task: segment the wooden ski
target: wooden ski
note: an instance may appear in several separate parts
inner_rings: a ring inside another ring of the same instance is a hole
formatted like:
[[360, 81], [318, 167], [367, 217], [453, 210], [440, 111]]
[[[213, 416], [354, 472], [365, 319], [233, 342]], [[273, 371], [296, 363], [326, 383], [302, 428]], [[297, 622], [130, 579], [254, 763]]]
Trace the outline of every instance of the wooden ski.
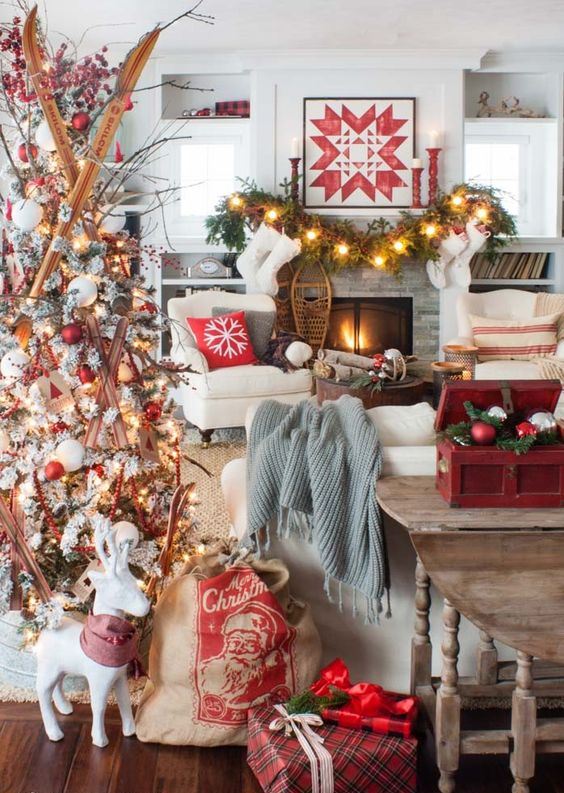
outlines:
[[[159, 557], [159, 565], [163, 579], [169, 574], [170, 569], [172, 549], [174, 537], [178, 528], [179, 521], [183, 516], [189, 504], [190, 498], [195, 488], [195, 483], [180, 485], [175, 490], [170, 504], [166, 538]], [[155, 575], [152, 575], [149, 581], [146, 592], [147, 596], [151, 598], [154, 595], [159, 578]]]
[[39, 596], [43, 602], [48, 602], [51, 598], [53, 593], [34, 556], [14, 516], [2, 496], [0, 494], [0, 525], [7, 535], [20, 558], [23, 566], [34, 578], [33, 584]]
[[[74, 152], [67, 131], [67, 126], [61, 115], [57, 105], [45, 81], [44, 64], [37, 36], [37, 6], [33, 6], [25, 21], [22, 36], [22, 44], [27, 70], [55, 142], [56, 150], [62, 163], [66, 177], [70, 185], [75, 186], [79, 173]], [[90, 240], [95, 241], [99, 240], [98, 230], [93, 220], [85, 217], [83, 223], [86, 235]], [[87, 203], [85, 209], [87, 213], [90, 208]]]
[[[144, 38], [129, 54], [119, 75], [115, 95], [105, 110], [91, 147], [93, 157], [89, 158], [80, 172], [68, 199], [71, 210], [70, 217], [64, 221], [60, 221], [53, 234], [53, 238], [29, 292], [29, 298], [37, 298], [41, 293], [45, 282], [58, 266], [62, 255], [57, 242], [59, 238], [70, 239], [73, 228], [80, 218], [87, 202], [91, 191], [125, 110], [125, 99], [133, 90], [158, 38], [160, 30], [156, 28]], [[27, 317], [22, 317], [18, 322], [15, 329], [15, 335], [22, 347], [26, 347], [31, 335], [32, 323]]]
[[[100, 383], [94, 399], [100, 408], [100, 413], [90, 420], [85, 434], [84, 445], [91, 448], [96, 446], [97, 438], [102, 426], [102, 418], [101, 411], [106, 408], [113, 407], [120, 411], [119, 398], [115, 384], [115, 379], [121, 359], [127, 333], [128, 321], [124, 316], [118, 322], [108, 355], [106, 354], [98, 323], [95, 317], [92, 315], [87, 318], [87, 326], [90, 337], [102, 361], [100, 369]], [[112, 425], [112, 429], [117, 447], [121, 448], [129, 444], [125, 422], [119, 411], [116, 419]]]

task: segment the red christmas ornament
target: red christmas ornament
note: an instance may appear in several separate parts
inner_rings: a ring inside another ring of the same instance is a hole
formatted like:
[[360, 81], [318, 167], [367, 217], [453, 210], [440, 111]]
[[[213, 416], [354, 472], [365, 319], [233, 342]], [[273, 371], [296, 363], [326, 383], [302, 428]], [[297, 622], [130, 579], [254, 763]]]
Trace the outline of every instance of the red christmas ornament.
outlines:
[[525, 421], [515, 426], [516, 433], [518, 438], [522, 438], [531, 435], [536, 437], [537, 431], [536, 427], [529, 421]]
[[89, 468], [89, 470], [94, 472], [100, 479], [104, 477], [105, 473], [105, 470], [103, 465], [99, 464], [95, 464]]
[[90, 366], [86, 365], [82, 365], [78, 371], [78, 376], [82, 384], [90, 384], [94, 382], [96, 378], [96, 374]]
[[51, 461], [46, 464], [45, 469], [45, 476], [48, 481], [54, 481], [59, 479], [65, 474], [65, 470], [62, 464], [58, 461]]
[[155, 401], [148, 401], [143, 407], [144, 412], [146, 417], [149, 421], [156, 421], [161, 418], [162, 414], [162, 405]]
[[90, 125], [91, 121], [89, 114], [83, 111], [80, 111], [73, 115], [71, 123], [74, 129], [81, 132], [86, 131]]
[[471, 431], [471, 437], [474, 443], [478, 445], [491, 445], [494, 443], [496, 436], [496, 430], [494, 426], [485, 422], [477, 421], [472, 424]]
[[143, 302], [139, 307], [139, 311], [144, 312], [146, 312], [152, 314], [157, 313], [158, 309], [158, 308], [154, 303], [148, 302]]
[[68, 425], [65, 422], [61, 421], [55, 422], [57, 423], [52, 424], [50, 428], [53, 433], [56, 434], [62, 433], [68, 429]]
[[70, 323], [64, 326], [61, 330], [61, 336], [64, 342], [69, 345], [73, 345], [78, 343], [82, 338], [82, 328], [79, 324], [75, 323]]
[[38, 152], [38, 148], [33, 144], [27, 144], [23, 143], [19, 145], [17, 152], [20, 160], [25, 163], [29, 163], [29, 154], [34, 159], [36, 159]]

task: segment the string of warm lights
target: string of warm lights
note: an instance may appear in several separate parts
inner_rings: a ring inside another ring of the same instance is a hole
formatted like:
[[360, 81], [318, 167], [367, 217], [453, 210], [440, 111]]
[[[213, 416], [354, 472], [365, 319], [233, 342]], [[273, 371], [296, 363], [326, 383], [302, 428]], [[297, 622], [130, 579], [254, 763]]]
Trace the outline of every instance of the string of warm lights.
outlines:
[[438, 258], [440, 243], [452, 233], [462, 233], [467, 223], [483, 226], [490, 232], [486, 245], [486, 253], [492, 255], [509, 242], [516, 231], [514, 220], [503, 206], [501, 192], [488, 186], [469, 184], [456, 185], [449, 193], [439, 195], [436, 202], [422, 211], [403, 211], [396, 225], [383, 217], [368, 221], [363, 228], [350, 221], [311, 214], [287, 192], [282, 197], [263, 191], [253, 182], [243, 182], [241, 190], [220, 200], [213, 215], [207, 218], [208, 243], [220, 244], [239, 252], [244, 249], [249, 230], [254, 231], [262, 221], [291, 236], [302, 240], [302, 260], [317, 260], [328, 270], [369, 265], [397, 275], [406, 259], [421, 262]]

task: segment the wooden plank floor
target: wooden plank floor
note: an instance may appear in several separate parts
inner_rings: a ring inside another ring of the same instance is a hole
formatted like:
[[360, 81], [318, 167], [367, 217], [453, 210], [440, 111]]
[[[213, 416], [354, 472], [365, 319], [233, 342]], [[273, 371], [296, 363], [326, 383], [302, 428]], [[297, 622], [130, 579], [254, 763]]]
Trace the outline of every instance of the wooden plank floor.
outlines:
[[[37, 704], [0, 704], [0, 793], [260, 793], [260, 788], [245, 761], [245, 750], [238, 748], [200, 749], [192, 747], [168, 747], [141, 743], [134, 738], [122, 738], [117, 709], [109, 708], [106, 721], [110, 745], [104, 749], [92, 747], [90, 739], [90, 710], [88, 706], [76, 706], [73, 716], [59, 717], [65, 733], [64, 741], [52, 744], [44, 735]], [[457, 793], [510, 793], [512, 781], [506, 757], [464, 757], [458, 774]], [[564, 793], [564, 756], [547, 756], [538, 758], [537, 773], [530, 793]], [[436, 776], [433, 759], [432, 738], [428, 734], [422, 739], [419, 761], [419, 793], [436, 793]], [[508, 719], [508, 711], [469, 714], [467, 727], [502, 726]]]

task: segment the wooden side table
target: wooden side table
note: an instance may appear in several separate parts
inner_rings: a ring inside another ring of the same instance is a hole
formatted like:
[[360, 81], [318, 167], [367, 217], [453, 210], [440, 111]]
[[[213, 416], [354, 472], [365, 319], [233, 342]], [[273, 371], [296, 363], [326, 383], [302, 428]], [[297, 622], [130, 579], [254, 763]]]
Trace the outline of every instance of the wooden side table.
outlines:
[[[411, 690], [420, 697], [434, 727], [441, 793], [453, 793], [460, 754], [482, 754], [509, 753], [514, 783], [512, 793], [529, 793], [529, 781], [534, 776], [535, 752], [564, 752], [564, 719], [536, 720], [536, 696], [564, 696], [564, 680], [534, 680], [533, 657], [557, 663], [564, 663], [564, 530], [564, 509], [450, 509], [435, 489], [434, 477], [388, 477], [378, 481], [377, 495], [380, 507], [408, 531], [416, 552], [415, 633], [412, 641]], [[512, 696], [511, 730], [461, 731], [461, 698]], [[480, 631], [477, 671], [474, 678], [459, 678], [458, 670], [460, 613], [467, 617]], [[430, 580], [443, 596], [442, 670], [440, 680], [432, 679], [432, 647], [430, 637]], [[517, 649], [517, 663], [514, 681], [501, 673], [493, 638]], [[562, 678], [562, 669], [555, 672]]]
[[411, 376], [404, 381], [385, 386], [381, 391], [370, 392], [369, 388], [352, 388], [350, 383], [322, 378], [316, 378], [317, 388], [317, 400], [319, 404], [327, 400], [336, 400], [346, 393], [361, 399], [366, 409], [384, 405], [412, 405], [425, 400], [427, 385], [422, 379]]

